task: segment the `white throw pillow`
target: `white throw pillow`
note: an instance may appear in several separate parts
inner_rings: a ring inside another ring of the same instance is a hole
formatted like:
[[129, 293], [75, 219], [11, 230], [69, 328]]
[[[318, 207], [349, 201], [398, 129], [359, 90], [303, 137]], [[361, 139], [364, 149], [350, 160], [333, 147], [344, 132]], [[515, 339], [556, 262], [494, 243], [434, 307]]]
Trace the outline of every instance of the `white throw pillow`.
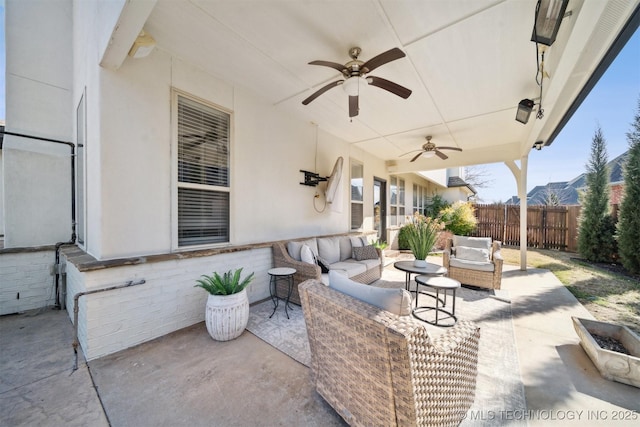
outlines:
[[334, 289], [355, 298], [374, 306], [400, 316], [411, 315], [411, 294], [403, 288], [380, 288], [356, 282], [331, 269], [328, 274], [329, 276], [329, 286]]
[[305, 244], [305, 245], [302, 246], [301, 251], [301, 261], [307, 263], [312, 264], [316, 264], [316, 260], [314, 255], [309, 246]]
[[489, 262], [489, 251], [486, 249], [475, 248], [471, 247], [459, 246], [456, 249], [456, 258], [465, 260], [483, 262]]

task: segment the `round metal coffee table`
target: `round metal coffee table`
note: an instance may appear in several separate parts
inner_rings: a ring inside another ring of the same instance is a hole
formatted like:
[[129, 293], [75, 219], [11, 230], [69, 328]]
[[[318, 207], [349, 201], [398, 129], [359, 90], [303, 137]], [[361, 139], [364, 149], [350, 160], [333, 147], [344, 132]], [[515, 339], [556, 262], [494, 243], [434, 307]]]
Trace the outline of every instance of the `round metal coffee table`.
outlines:
[[[394, 267], [399, 270], [405, 272], [405, 289], [410, 292], [411, 274], [431, 276], [442, 276], [446, 274], [448, 270], [444, 267], [433, 263], [427, 263], [426, 267], [419, 267], [415, 266], [413, 261], [398, 261], [394, 263]], [[417, 302], [417, 298], [418, 286], [416, 283], [416, 304]]]
[[[436, 295], [434, 296], [423, 291], [417, 291], [416, 298], [416, 306], [412, 312], [413, 316], [423, 321], [436, 326], [446, 327], [450, 327], [455, 325], [457, 321], [455, 314], [455, 298], [456, 290], [461, 287], [460, 281], [446, 277], [436, 277], [424, 275], [420, 275], [414, 278], [418, 287], [421, 285], [435, 289]], [[419, 306], [417, 300], [419, 294], [427, 295], [435, 299], [435, 307], [429, 306]], [[448, 289], [452, 291], [452, 307], [451, 311], [445, 310]], [[435, 321], [428, 320], [418, 315], [432, 310], [435, 311]], [[440, 320], [452, 319], [454, 322], [443, 324]], [[439, 319], [439, 313], [447, 315], [444, 319]], [[444, 302], [439, 296], [442, 289], [444, 296]], [[442, 306], [438, 305], [442, 302]]]

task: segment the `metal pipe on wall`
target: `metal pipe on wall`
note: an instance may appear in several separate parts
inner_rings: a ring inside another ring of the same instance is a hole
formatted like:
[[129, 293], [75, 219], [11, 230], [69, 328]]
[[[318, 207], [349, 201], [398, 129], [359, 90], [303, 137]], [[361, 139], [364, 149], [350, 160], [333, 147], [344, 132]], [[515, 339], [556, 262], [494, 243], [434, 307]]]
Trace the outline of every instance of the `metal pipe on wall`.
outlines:
[[123, 284], [110, 286], [105, 288], [97, 289], [78, 293], [74, 295], [74, 309], [73, 307], [74, 315], [74, 339], [72, 344], [74, 352], [74, 363], [72, 372], [78, 369], [78, 354], [77, 350], [79, 345], [78, 332], [79, 298], [83, 296], [98, 293], [134, 286], [140, 285], [146, 283], [146, 279], [142, 279], [136, 282], [130, 281]]
[[71, 219], [72, 233], [69, 241], [55, 243], [55, 263], [54, 267], [55, 283], [55, 307], [61, 309], [60, 294], [60, 288], [59, 279], [61, 274], [59, 262], [60, 260], [60, 250], [62, 246], [75, 244], [77, 236], [76, 231], [76, 213], [75, 168], [75, 161], [76, 155], [75, 150], [76, 146], [72, 142], [18, 133], [2, 130], [0, 133], [6, 135], [38, 140], [41, 141], [67, 145], [71, 148]]

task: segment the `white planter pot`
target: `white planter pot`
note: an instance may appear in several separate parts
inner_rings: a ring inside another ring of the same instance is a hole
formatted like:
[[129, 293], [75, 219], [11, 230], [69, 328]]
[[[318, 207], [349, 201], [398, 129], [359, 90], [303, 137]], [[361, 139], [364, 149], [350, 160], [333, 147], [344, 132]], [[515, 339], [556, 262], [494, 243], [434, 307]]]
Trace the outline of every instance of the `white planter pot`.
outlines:
[[248, 322], [249, 314], [249, 304], [246, 289], [238, 293], [230, 295], [209, 295], [206, 307], [205, 321], [208, 332], [213, 339], [219, 341], [227, 341], [238, 337], [244, 330]]
[[416, 259], [415, 261], [414, 259], [414, 266], [417, 267], [422, 268], [427, 267], [428, 264], [426, 260], [420, 260]]

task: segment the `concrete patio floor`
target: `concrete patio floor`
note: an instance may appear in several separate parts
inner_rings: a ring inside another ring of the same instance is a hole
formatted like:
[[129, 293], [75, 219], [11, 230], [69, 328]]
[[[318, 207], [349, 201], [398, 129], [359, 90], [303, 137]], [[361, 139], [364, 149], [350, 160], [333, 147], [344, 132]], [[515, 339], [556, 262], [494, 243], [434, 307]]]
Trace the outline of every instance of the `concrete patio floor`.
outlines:
[[[260, 426], [337, 426], [346, 424], [311, 387], [307, 368], [246, 331], [235, 341], [220, 343], [209, 338], [203, 322], [136, 347], [87, 363], [80, 357], [78, 371], [72, 372], [74, 358], [72, 349], [73, 329], [66, 313], [47, 308], [34, 312], [0, 317], [0, 426]], [[527, 405], [527, 413], [515, 413], [505, 407], [503, 412], [468, 414], [475, 419], [472, 425], [506, 425], [524, 421], [531, 425], [638, 425], [640, 421], [640, 389], [603, 379], [580, 346], [570, 316], [593, 318], [549, 271], [533, 269], [524, 272], [506, 265], [502, 285], [504, 295], [511, 298], [515, 336]]]

